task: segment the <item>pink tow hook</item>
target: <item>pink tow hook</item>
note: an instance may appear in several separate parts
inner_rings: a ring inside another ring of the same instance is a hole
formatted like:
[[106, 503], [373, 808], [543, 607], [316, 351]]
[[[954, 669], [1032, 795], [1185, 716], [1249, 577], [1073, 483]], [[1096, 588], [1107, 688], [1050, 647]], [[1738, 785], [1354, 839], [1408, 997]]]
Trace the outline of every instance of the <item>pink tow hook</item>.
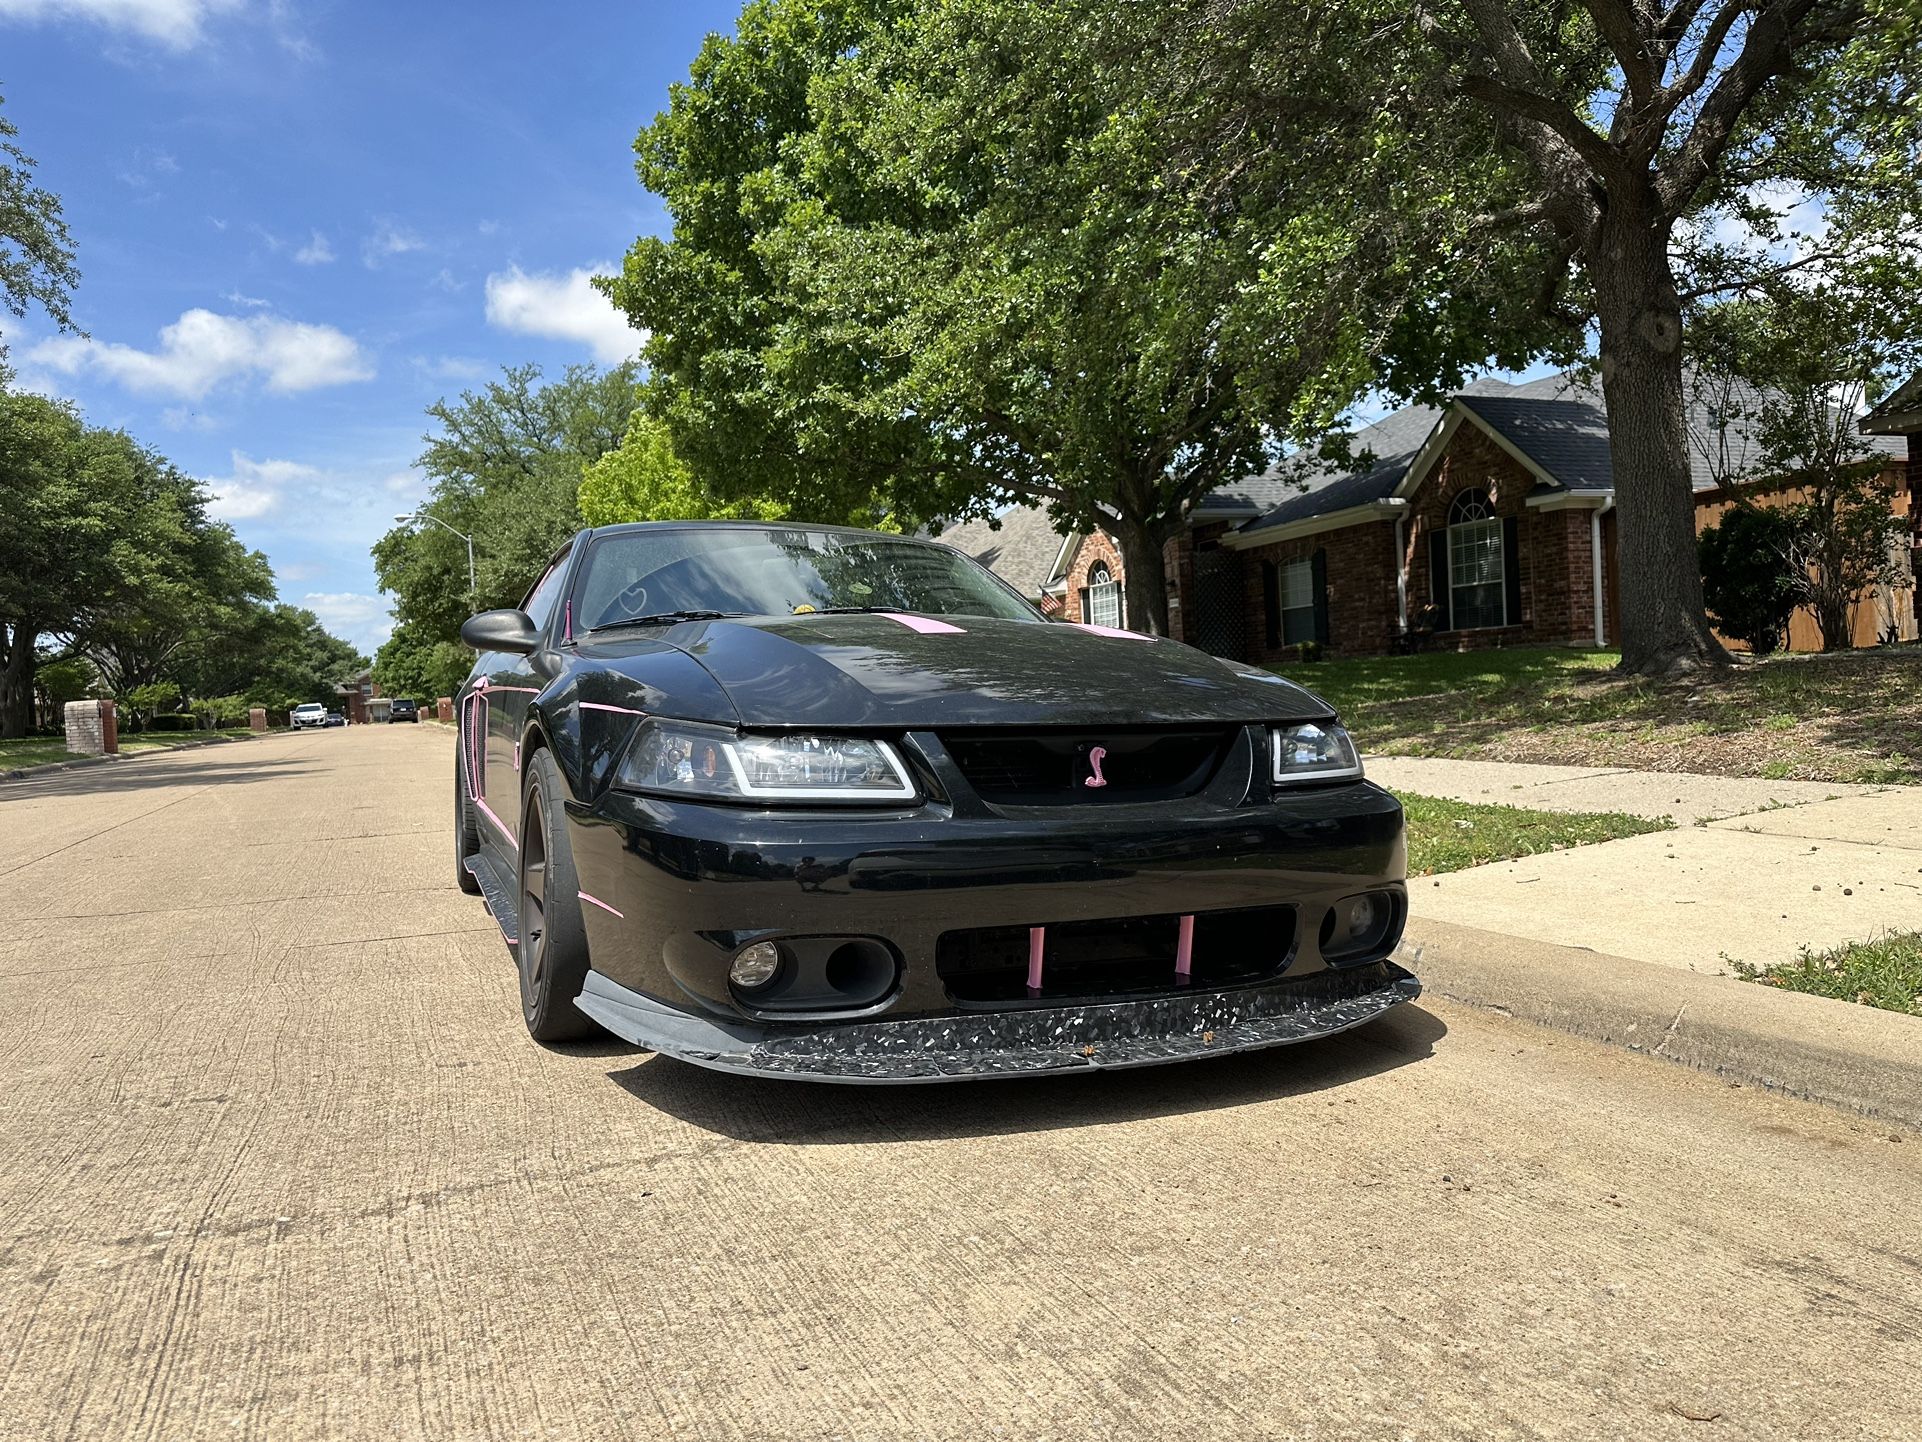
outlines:
[[1038, 997], [1042, 988], [1045, 927], [1038, 926], [1029, 928], [1029, 962], [1027, 980], [1028, 993], [1032, 997]]

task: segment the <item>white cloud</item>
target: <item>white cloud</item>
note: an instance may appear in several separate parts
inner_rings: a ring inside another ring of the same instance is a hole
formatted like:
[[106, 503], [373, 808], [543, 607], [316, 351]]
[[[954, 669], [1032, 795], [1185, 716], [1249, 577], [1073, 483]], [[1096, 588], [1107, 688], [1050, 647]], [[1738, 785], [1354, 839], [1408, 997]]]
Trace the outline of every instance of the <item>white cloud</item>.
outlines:
[[223, 383], [257, 376], [272, 392], [291, 393], [372, 378], [373, 366], [354, 340], [334, 327], [296, 322], [272, 315], [228, 316], [195, 307], [161, 330], [156, 351], [67, 335], [43, 341], [27, 353], [28, 360], [66, 376], [87, 372], [105, 376], [132, 391], [198, 399]]
[[235, 289], [223, 294], [222, 298], [230, 303], [251, 308], [267, 308], [271, 303], [265, 299], [249, 296]]
[[203, 479], [210, 497], [209, 512], [217, 518], [230, 521], [256, 519], [277, 508], [289, 488], [310, 488], [324, 479], [324, 473], [317, 468], [294, 461], [271, 459], [257, 461], [236, 449], [231, 453], [232, 471], [228, 477]]
[[447, 356], [435, 357], [417, 356], [413, 358], [413, 365], [425, 375], [436, 380], [467, 381], [477, 380], [489, 374], [492, 368], [487, 362], [463, 356]]
[[385, 258], [426, 249], [426, 242], [415, 233], [388, 220], [381, 220], [372, 234], [363, 242], [361, 250], [363, 262], [368, 268], [376, 268]]
[[488, 276], [486, 283], [486, 317], [492, 325], [511, 332], [574, 341], [584, 344], [601, 363], [612, 364], [633, 358], [645, 342], [646, 334], [630, 327], [622, 314], [590, 284], [593, 276], [617, 269], [609, 263], [559, 274], [523, 272], [518, 266]]
[[390, 599], [381, 595], [346, 592], [312, 592], [302, 596], [299, 604], [313, 612], [327, 630], [370, 653], [391, 636], [394, 626]]
[[176, 50], [190, 49], [204, 38], [205, 21], [242, 10], [245, 0], [0, 0], [0, 18], [30, 21], [88, 21], [113, 30], [129, 32]]
[[316, 229], [307, 244], [295, 251], [293, 257], [296, 263], [303, 265], [317, 265], [330, 263], [337, 257], [328, 239]]

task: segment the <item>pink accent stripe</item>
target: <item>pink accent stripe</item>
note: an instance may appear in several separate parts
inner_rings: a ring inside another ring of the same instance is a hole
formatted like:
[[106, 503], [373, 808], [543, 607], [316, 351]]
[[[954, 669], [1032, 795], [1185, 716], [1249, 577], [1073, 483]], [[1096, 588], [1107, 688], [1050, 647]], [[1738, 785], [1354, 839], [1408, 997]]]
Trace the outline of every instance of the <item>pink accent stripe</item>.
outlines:
[[512, 692], [535, 695], [540, 694], [540, 688], [493, 685], [488, 688], [489, 691]]
[[473, 798], [475, 805], [496, 827], [513, 847], [518, 852], [518, 847], [514, 837], [505, 824], [491, 809], [482, 798], [477, 797]]
[[965, 634], [964, 629], [946, 622], [924, 617], [901, 613], [884, 613], [877, 613], [907, 628], [923, 634]]
[[1149, 640], [1154, 639], [1147, 635], [1127, 630], [1088, 623], [1068, 623], [1091, 634], [1115, 638], [1138, 640]]
[[1029, 932], [1030, 939], [1027, 984], [1030, 993], [1038, 993], [1042, 986], [1045, 939], [1045, 927], [1030, 927]]
[[620, 918], [624, 919], [624, 914], [614, 907], [583, 891], [576, 892], [579, 898]]
[[1184, 984], [1191, 978], [1192, 949], [1195, 917], [1191, 914], [1180, 916], [1178, 932], [1178, 943], [1175, 969], [1178, 980]]
[[564, 603], [564, 641], [572, 641], [572, 621], [571, 598]]
[[638, 716], [646, 716], [646, 712], [637, 709], [600, 703], [582, 702], [578, 704], [579, 709], [600, 711], [618, 714]]

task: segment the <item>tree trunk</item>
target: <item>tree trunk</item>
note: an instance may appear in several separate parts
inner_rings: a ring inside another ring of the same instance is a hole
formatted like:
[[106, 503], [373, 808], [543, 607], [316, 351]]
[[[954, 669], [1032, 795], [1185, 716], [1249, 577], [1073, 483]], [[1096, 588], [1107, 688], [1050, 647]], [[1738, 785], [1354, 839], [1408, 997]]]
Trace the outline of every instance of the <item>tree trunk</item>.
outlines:
[[1125, 623], [1129, 629], [1157, 636], [1169, 635], [1166, 576], [1162, 538], [1158, 528], [1120, 518], [1112, 524], [1112, 533], [1121, 553], [1123, 568], [1123, 597], [1125, 604]]
[[6, 628], [0, 626], [0, 739], [15, 739], [26, 736], [32, 730], [34, 699], [33, 684], [37, 630], [33, 625], [24, 622], [13, 625], [9, 634]]
[[1655, 221], [1652, 196], [1645, 207], [1614, 198], [1587, 260], [1600, 322], [1602, 383], [1609, 431], [1618, 523], [1619, 602], [1623, 671], [1650, 676], [1730, 661], [1706, 619], [1697, 545], [1683, 387], [1680, 303], [1668, 257], [1668, 227]]

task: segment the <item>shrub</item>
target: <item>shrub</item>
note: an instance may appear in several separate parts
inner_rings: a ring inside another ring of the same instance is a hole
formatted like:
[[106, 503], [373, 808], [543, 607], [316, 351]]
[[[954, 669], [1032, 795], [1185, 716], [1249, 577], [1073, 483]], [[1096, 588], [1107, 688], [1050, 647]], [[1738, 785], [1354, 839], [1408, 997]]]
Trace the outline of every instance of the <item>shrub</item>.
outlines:
[[1701, 535], [1699, 545], [1705, 600], [1711, 620], [1724, 635], [1747, 644], [1757, 654], [1768, 654], [1780, 645], [1797, 602], [1799, 587], [1793, 561], [1796, 527], [1793, 519], [1782, 510], [1736, 505]]

